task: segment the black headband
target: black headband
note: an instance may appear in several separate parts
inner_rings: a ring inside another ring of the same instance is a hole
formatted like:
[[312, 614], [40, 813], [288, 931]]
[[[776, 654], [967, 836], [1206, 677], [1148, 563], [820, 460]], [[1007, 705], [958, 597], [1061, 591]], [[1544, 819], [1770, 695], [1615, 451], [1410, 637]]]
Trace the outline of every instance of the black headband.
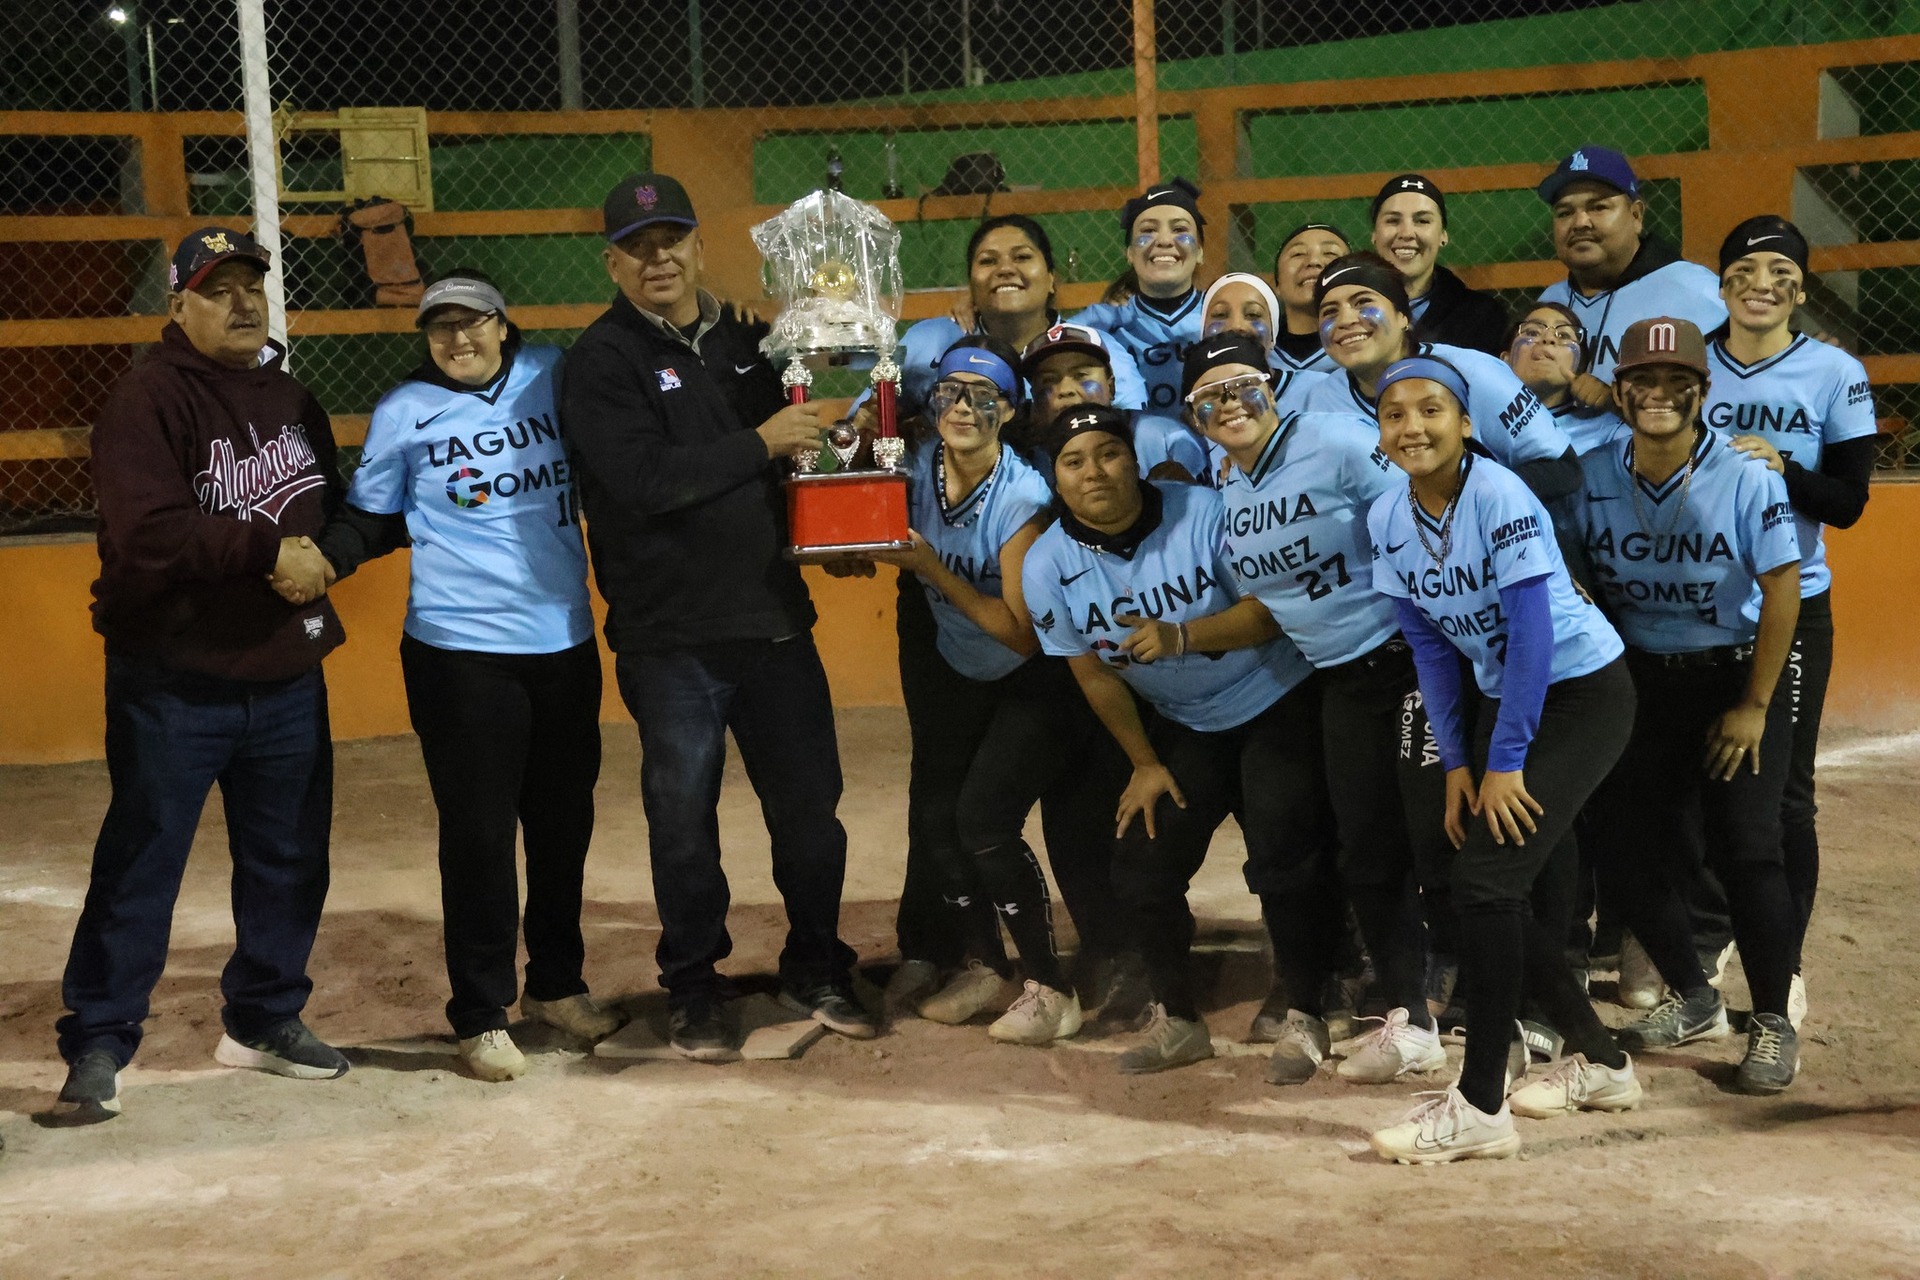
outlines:
[[1396, 268], [1372, 252], [1358, 252], [1335, 260], [1322, 269], [1315, 287], [1315, 305], [1317, 309], [1332, 287], [1361, 286], [1378, 293], [1392, 303], [1404, 315], [1410, 314], [1411, 307], [1406, 293], [1404, 279]]
[[1408, 192], [1425, 195], [1436, 204], [1443, 229], [1447, 221], [1445, 194], [1429, 179], [1419, 173], [1408, 173], [1395, 176], [1387, 181], [1373, 199], [1370, 209], [1369, 222], [1377, 221], [1381, 207], [1389, 199], [1396, 195]]
[[1251, 335], [1235, 331], [1225, 331], [1212, 338], [1193, 343], [1183, 364], [1181, 389], [1183, 395], [1189, 394], [1207, 372], [1214, 368], [1231, 364], [1246, 365], [1267, 373], [1270, 381], [1272, 376], [1266, 346]]
[[1123, 238], [1130, 241], [1135, 220], [1148, 208], [1163, 205], [1171, 205], [1184, 209], [1194, 218], [1197, 229], [1204, 229], [1205, 221], [1198, 204], [1200, 189], [1186, 178], [1177, 176], [1169, 181], [1151, 186], [1125, 203], [1120, 215]]
[[1809, 270], [1809, 247], [1802, 233], [1792, 222], [1776, 215], [1761, 215], [1749, 219], [1736, 226], [1724, 240], [1719, 253], [1720, 272], [1723, 277], [1732, 262], [1753, 252], [1776, 252], [1795, 262], [1805, 277]]

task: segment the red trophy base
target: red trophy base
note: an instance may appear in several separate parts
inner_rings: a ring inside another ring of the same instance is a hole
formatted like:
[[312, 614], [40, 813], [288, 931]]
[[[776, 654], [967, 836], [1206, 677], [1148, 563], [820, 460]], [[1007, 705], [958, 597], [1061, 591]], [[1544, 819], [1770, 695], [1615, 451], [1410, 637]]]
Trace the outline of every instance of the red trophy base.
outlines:
[[911, 547], [906, 475], [882, 470], [795, 475], [786, 481], [790, 545], [786, 555], [795, 561], [815, 563]]

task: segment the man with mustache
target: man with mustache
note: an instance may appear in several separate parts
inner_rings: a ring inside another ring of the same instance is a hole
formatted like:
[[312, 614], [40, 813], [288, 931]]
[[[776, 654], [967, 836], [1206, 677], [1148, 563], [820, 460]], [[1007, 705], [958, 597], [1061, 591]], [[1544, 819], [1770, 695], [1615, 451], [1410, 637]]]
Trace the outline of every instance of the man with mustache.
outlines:
[[150, 997], [165, 965], [175, 900], [207, 794], [219, 782], [232, 858], [236, 947], [221, 976], [224, 1033], [214, 1053], [219, 1063], [305, 1079], [336, 1078], [349, 1070], [346, 1058], [314, 1036], [299, 1017], [313, 988], [306, 970], [328, 886], [333, 757], [321, 660], [345, 639], [325, 592], [329, 573], [312, 541], [342, 498], [329, 419], [312, 394], [280, 368], [282, 350], [269, 339], [264, 282], [270, 255], [245, 234], [210, 226], [187, 235], [171, 258], [167, 324], [154, 351], [117, 385], [92, 435], [92, 471], [100, 515], [93, 623], [106, 645], [106, 755], [113, 792], [93, 854], [90, 884], [64, 976], [58, 1047], [70, 1070], [54, 1112], [69, 1123], [96, 1123], [121, 1113], [118, 1078], [140, 1045]]
[[[1705, 267], [1682, 260], [1673, 246], [1645, 230], [1646, 204], [1635, 172], [1623, 153], [1589, 144], [1570, 153], [1536, 189], [1551, 211], [1555, 254], [1568, 269], [1568, 280], [1545, 288], [1538, 300], [1567, 306], [1586, 333], [1585, 369], [1611, 369], [1617, 361], [1620, 342], [1629, 325], [1659, 315], [1687, 320], [1709, 333], [1727, 320], [1716, 275]], [[1590, 372], [1575, 378], [1573, 393], [1586, 404], [1602, 408], [1610, 402], [1609, 385]]]

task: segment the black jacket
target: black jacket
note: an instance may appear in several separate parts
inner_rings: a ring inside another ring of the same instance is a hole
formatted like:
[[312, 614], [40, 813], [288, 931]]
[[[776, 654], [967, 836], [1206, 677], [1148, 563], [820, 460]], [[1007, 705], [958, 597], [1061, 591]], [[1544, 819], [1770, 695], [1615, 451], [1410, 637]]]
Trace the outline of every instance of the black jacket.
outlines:
[[1414, 329], [1415, 340], [1441, 343], [1478, 350], [1497, 356], [1505, 356], [1504, 342], [1510, 321], [1506, 306], [1493, 294], [1470, 289], [1452, 272], [1443, 266], [1437, 266], [1427, 296], [1427, 307]]
[[786, 403], [777, 373], [757, 348], [768, 327], [740, 322], [703, 296], [704, 325], [694, 344], [616, 296], [610, 309], [584, 331], [569, 352], [562, 371], [561, 414], [586, 518], [587, 540], [599, 589], [609, 605], [607, 640], [614, 652], [659, 650], [731, 640], [774, 639], [810, 629], [816, 615], [798, 568], [783, 556], [788, 538], [780, 471], [754, 429]]

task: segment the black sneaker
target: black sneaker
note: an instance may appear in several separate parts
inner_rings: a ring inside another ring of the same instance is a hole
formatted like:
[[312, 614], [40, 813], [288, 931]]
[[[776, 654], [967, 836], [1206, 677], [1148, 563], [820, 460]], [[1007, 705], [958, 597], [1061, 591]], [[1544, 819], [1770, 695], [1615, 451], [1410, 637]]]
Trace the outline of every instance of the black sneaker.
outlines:
[[1700, 1040], [1722, 1038], [1731, 1032], [1720, 993], [1711, 989], [1690, 999], [1673, 994], [1646, 1016], [1620, 1029], [1615, 1035], [1620, 1047], [1630, 1053], [1674, 1047]]
[[779, 996], [780, 1003], [795, 1012], [806, 1015], [841, 1035], [856, 1039], [872, 1039], [880, 1033], [877, 1021], [855, 998], [850, 985], [829, 983], [803, 990], [783, 988]]
[[296, 1017], [260, 1037], [242, 1041], [229, 1034], [223, 1035], [215, 1051], [216, 1061], [225, 1066], [260, 1070], [296, 1079], [332, 1079], [345, 1075], [351, 1067], [348, 1060], [336, 1049], [320, 1040]]
[[1275, 1043], [1279, 1041], [1287, 1025], [1289, 1002], [1285, 984], [1276, 978], [1251, 1024], [1247, 1038], [1247, 1043]]
[[669, 1015], [669, 1038], [672, 1049], [691, 1061], [717, 1063], [736, 1061], [741, 1057], [734, 1033], [719, 1004], [709, 999], [695, 999], [671, 1009]]
[[1777, 1014], [1755, 1013], [1749, 1021], [1749, 1044], [1745, 1055], [1736, 1072], [1735, 1085], [1740, 1092], [1767, 1095], [1780, 1093], [1792, 1084], [1797, 1073], [1798, 1061], [1797, 1033], [1787, 1018]]
[[1136, 1028], [1144, 1025], [1154, 999], [1143, 960], [1138, 952], [1122, 952], [1115, 956], [1102, 984], [1092, 990], [1086, 1008], [1097, 1011], [1094, 1016], [1103, 1024]]
[[76, 1125], [100, 1123], [119, 1115], [122, 1109], [117, 1082], [120, 1067], [111, 1055], [103, 1050], [96, 1049], [84, 1053], [72, 1064], [56, 1105], [55, 1113], [63, 1122]]

